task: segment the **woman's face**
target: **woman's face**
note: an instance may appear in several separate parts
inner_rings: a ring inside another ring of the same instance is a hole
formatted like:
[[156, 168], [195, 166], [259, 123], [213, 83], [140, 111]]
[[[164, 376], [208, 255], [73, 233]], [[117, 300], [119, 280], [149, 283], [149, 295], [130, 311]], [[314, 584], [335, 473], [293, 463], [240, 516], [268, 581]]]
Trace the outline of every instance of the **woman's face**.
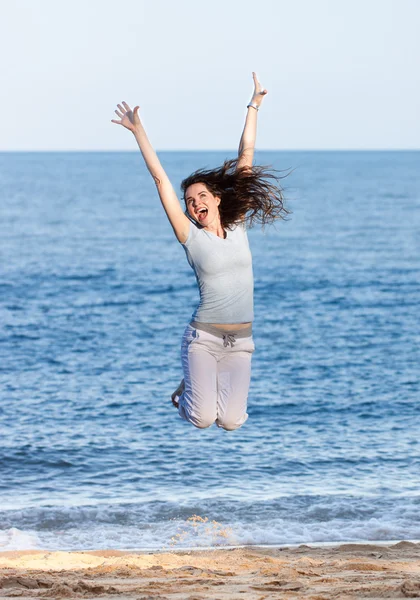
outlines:
[[185, 193], [185, 199], [187, 208], [189, 215], [204, 227], [211, 225], [219, 220], [219, 211], [218, 207], [220, 203], [220, 198], [212, 194], [203, 183], [195, 183], [188, 187]]

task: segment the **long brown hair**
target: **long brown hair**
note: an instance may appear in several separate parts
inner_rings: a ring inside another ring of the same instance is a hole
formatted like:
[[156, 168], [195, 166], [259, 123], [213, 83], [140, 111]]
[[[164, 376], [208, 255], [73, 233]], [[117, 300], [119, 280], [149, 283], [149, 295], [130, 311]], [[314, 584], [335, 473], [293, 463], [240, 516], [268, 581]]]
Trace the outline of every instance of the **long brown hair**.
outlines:
[[280, 185], [280, 180], [288, 174], [281, 176], [277, 175], [278, 171], [268, 166], [238, 167], [239, 158], [226, 160], [221, 167], [207, 170], [199, 169], [181, 182], [181, 189], [185, 200], [185, 194], [188, 187], [196, 183], [203, 183], [212, 194], [221, 198], [219, 209], [222, 228], [231, 229], [235, 224], [245, 220], [249, 228], [255, 223], [259, 223], [263, 225], [272, 223], [277, 219], [283, 219], [291, 212], [284, 205], [283, 189]]

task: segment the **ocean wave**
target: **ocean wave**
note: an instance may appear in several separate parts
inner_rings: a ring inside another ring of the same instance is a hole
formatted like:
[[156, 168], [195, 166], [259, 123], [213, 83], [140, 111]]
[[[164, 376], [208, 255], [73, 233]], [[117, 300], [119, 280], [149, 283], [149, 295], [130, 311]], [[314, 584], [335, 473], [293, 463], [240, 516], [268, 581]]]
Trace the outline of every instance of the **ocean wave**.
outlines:
[[238, 502], [220, 499], [198, 500], [194, 503], [157, 502], [76, 506], [49, 506], [0, 511], [0, 550], [41, 548], [55, 550], [68, 550], [102, 548], [159, 550], [168, 547], [196, 547], [250, 545], [277, 545], [322, 542], [409, 540], [420, 539], [420, 524], [417, 518], [420, 496], [381, 499], [382, 497], [298, 496], [280, 498], [254, 503]]

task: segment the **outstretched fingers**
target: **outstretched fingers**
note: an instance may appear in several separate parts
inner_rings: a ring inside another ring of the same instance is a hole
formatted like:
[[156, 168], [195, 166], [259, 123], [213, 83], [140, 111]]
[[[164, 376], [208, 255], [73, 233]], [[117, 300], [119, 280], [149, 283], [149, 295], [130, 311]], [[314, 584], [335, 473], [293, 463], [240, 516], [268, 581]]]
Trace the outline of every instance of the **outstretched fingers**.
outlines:
[[[118, 120], [112, 119], [111, 122], [122, 125], [122, 120], [123, 120], [126, 113], [126, 109], [120, 104], [118, 102], [117, 107], [118, 108], [114, 110], [114, 111], [119, 118], [121, 120]], [[123, 104], [125, 104], [124, 101]]]
[[267, 94], [267, 90], [263, 88], [262, 87], [260, 82], [259, 81], [255, 72], [252, 72], [255, 89], [255, 94], [263, 95]]
[[112, 119], [111, 118], [111, 122], [122, 125], [128, 129], [133, 131], [136, 126], [140, 123], [138, 114], [139, 106], [136, 106], [133, 111], [128, 104], [124, 100], [121, 104], [117, 104], [117, 109], [113, 112], [118, 116], [120, 120]]
[[114, 110], [114, 111], [119, 118], [120, 120], [111, 119], [111, 122], [122, 125], [122, 120], [124, 117], [124, 115], [125, 111], [121, 105], [122, 104], [117, 104], [117, 106], [118, 108]]

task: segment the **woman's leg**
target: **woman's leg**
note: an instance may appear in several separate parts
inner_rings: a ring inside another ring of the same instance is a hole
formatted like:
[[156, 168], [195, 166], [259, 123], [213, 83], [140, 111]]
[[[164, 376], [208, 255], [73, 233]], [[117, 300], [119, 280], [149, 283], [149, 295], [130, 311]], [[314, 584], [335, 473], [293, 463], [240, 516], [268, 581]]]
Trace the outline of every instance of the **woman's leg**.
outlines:
[[185, 385], [184, 391], [179, 398], [179, 413], [182, 418], [199, 428], [206, 428], [213, 424], [217, 417], [217, 361], [214, 355], [208, 349], [205, 344], [199, 342], [200, 334], [195, 328], [188, 326], [183, 336], [181, 354]]
[[239, 428], [248, 419], [247, 408], [247, 403], [251, 374], [251, 364], [252, 354], [254, 350], [254, 344], [251, 337], [247, 338], [238, 338], [234, 346], [227, 351], [218, 363], [218, 395], [217, 410], [218, 414], [216, 423], [218, 426], [227, 430], [233, 430]]

